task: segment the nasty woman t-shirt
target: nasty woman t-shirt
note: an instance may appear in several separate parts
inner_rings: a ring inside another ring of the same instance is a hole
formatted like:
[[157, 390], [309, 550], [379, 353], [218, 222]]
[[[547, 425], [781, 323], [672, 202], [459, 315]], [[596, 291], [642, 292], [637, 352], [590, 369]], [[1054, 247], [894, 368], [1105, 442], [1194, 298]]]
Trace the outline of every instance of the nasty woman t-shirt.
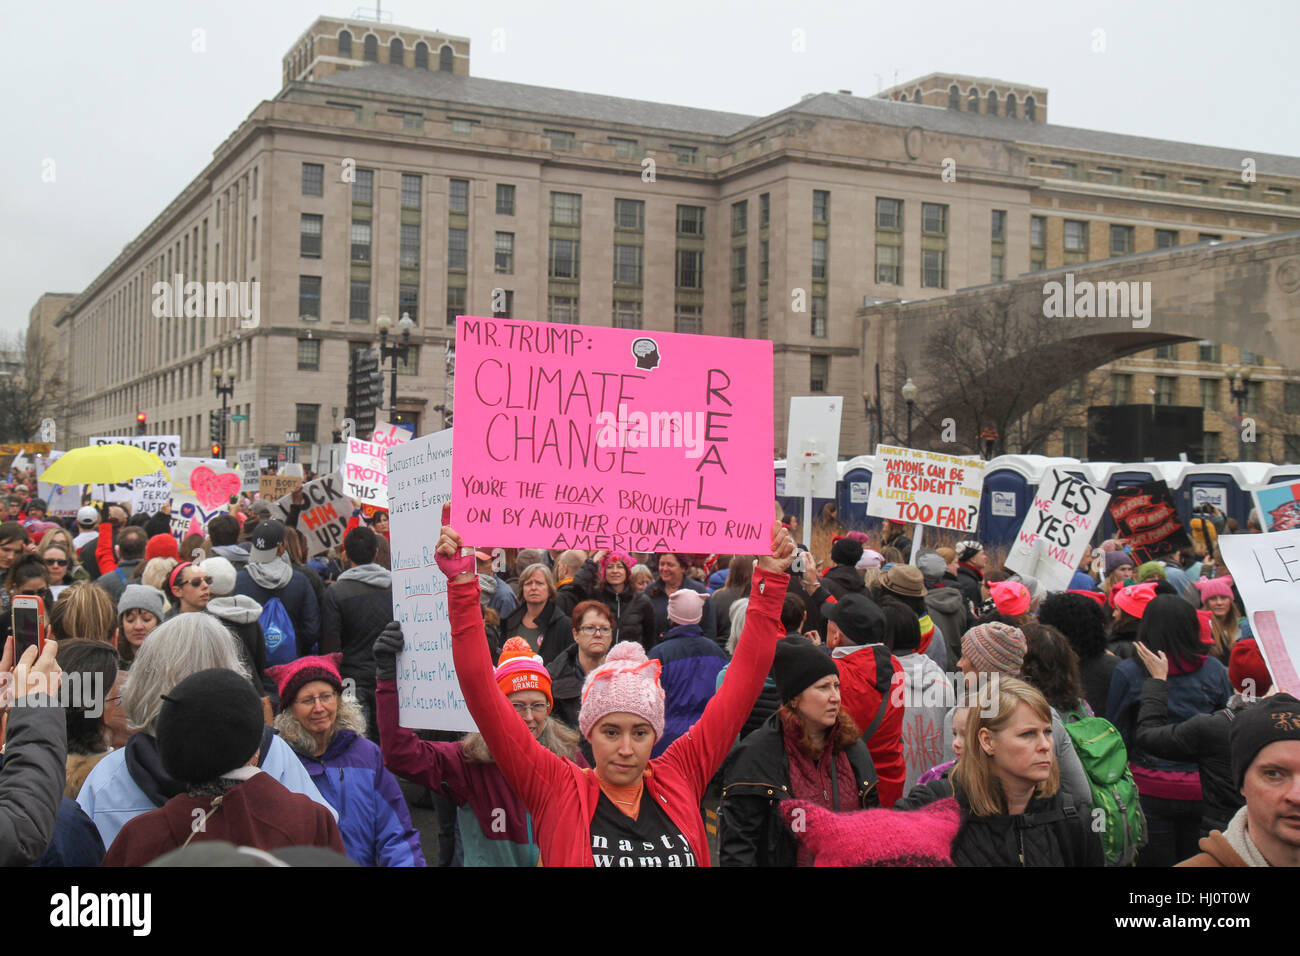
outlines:
[[643, 791], [641, 806], [636, 820], [622, 813], [602, 791], [591, 824], [592, 852], [596, 867], [693, 867], [698, 865], [686, 838], [652, 797]]

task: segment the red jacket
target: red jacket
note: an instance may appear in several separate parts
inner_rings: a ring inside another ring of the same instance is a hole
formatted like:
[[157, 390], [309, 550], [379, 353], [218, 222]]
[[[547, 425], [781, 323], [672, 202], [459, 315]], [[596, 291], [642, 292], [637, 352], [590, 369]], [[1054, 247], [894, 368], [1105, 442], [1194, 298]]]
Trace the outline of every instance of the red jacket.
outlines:
[[[448, 587], [455, 670], [469, 709], [508, 784], [532, 813], [543, 866], [593, 866], [590, 827], [601, 791], [594, 771], [582, 769], [544, 748], [534, 738], [495, 683], [479, 603], [478, 578]], [[786, 634], [779, 617], [790, 576], [756, 571], [743, 635], [723, 683], [697, 722], [659, 757], [651, 760], [644, 774], [645, 798], [658, 801], [665, 814], [687, 839], [699, 866], [709, 866], [709, 849], [699, 803], [707, 785], [737, 739], [772, 664], [777, 640]]]
[[902, 672], [902, 666], [883, 644], [838, 647], [832, 655], [839, 670], [842, 702], [845, 710], [864, 733], [872, 724], [882, 706], [887, 708], [885, 715], [867, 743], [877, 775], [879, 796], [882, 808], [890, 808], [902, 797], [906, 778], [906, 767], [903, 750], [902, 731], [904, 708], [896, 705], [890, 692], [894, 674]]

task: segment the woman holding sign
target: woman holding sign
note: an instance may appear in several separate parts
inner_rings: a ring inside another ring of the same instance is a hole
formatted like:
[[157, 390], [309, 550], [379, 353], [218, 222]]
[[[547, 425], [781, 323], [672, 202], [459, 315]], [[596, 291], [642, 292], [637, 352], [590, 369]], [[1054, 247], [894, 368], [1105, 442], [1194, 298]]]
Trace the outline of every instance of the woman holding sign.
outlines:
[[463, 555], [460, 535], [445, 525], [437, 547], [437, 562], [447, 577], [454, 663], [466, 703], [507, 782], [532, 814], [544, 866], [708, 866], [708, 844], [699, 805], [704, 790], [734, 743], [772, 664], [777, 639], [784, 633], [779, 616], [795, 551], [790, 535], [778, 525], [772, 529], [772, 555], [760, 557], [745, 630], [723, 684], [693, 728], [652, 761], [649, 756], [664, 727], [664, 696], [658, 680], [658, 666], [635, 641], [617, 644], [585, 681], [579, 724], [593, 749], [595, 769], [583, 770], [546, 749], [529, 732], [495, 684], [483, 628], [473, 554]]

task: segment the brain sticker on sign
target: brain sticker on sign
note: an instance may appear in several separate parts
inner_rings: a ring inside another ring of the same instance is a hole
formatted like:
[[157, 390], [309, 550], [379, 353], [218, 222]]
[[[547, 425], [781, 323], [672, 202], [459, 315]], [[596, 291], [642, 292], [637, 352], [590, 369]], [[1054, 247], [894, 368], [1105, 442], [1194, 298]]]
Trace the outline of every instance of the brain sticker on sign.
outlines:
[[464, 316], [458, 322], [452, 520], [468, 539], [509, 547], [579, 548], [588, 550], [665, 551], [752, 553], [767, 546], [772, 507], [772, 342], [728, 339]]

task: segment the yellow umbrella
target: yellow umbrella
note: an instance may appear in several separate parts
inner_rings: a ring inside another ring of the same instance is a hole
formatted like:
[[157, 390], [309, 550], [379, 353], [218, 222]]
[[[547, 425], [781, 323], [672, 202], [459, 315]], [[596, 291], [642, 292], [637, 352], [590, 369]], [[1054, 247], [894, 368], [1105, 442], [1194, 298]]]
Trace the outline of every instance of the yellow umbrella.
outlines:
[[64, 454], [40, 476], [43, 482], [67, 486], [74, 485], [123, 483], [137, 477], [166, 470], [160, 458], [155, 454], [133, 446], [118, 444], [106, 444], [72, 449]]

